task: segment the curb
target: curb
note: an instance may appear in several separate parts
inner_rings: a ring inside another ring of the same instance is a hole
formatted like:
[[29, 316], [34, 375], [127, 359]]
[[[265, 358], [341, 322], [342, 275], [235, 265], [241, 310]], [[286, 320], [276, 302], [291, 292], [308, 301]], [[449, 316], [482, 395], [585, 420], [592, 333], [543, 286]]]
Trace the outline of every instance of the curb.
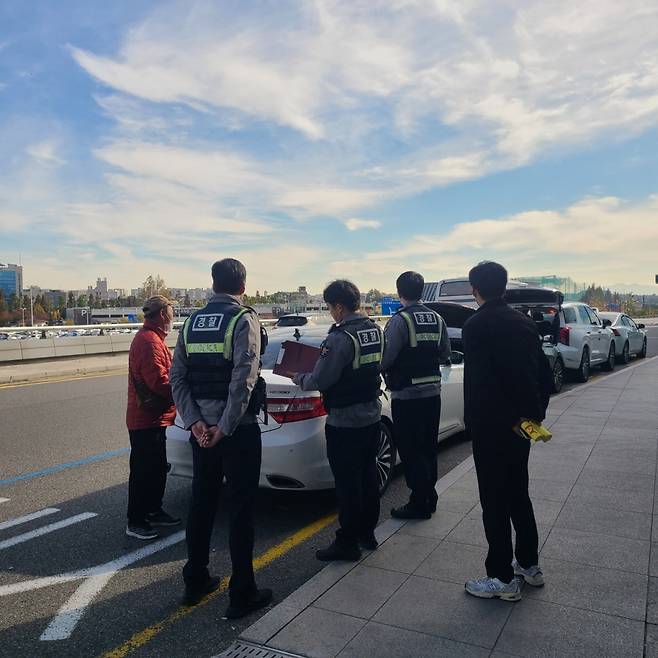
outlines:
[[31, 384], [55, 382], [63, 378], [99, 374], [111, 374], [109, 373], [122, 374], [127, 373], [127, 366], [108, 365], [104, 366], [81, 367], [59, 370], [58, 372], [49, 374], [48, 372], [37, 373], [26, 375], [19, 374], [5, 375], [0, 374], [0, 386], [4, 385]]

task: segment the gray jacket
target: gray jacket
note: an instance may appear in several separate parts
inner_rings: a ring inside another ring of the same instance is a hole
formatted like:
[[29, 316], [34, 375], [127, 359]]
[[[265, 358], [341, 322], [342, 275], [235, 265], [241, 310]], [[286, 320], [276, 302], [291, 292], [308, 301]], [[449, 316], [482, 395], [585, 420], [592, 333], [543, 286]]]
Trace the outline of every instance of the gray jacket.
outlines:
[[[187, 381], [188, 366], [183, 331], [179, 335], [170, 372], [170, 379], [174, 401], [185, 428], [189, 429], [197, 420], [204, 420], [207, 425], [218, 425], [224, 435], [232, 435], [240, 424], [252, 424], [258, 421], [256, 416], [246, 413], [252, 391], [257, 381], [260, 364], [261, 335], [259, 321], [253, 313], [246, 313], [238, 319], [234, 333], [232, 354], [234, 363], [229, 386], [229, 395], [227, 401], [194, 399]], [[240, 305], [238, 298], [227, 294], [216, 294], [208, 301]]]
[[[354, 345], [351, 339], [342, 332], [332, 332], [327, 337], [323, 345], [320, 358], [316, 364], [312, 373], [299, 373], [295, 376], [293, 381], [305, 391], [326, 391], [338, 381], [344, 368], [354, 360]], [[331, 409], [328, 414], [327, 424], [337, 427], [362, 427], [376, 423], [381, 419], [381, 403], [378, 399], [372, 402], [358, 403], [347, 407]], [[346, 316], [345, 321], [349, 321], [362, 316], [356, 313]]]
[[[385, 347], [381, 370], [386, 371], [391, 368], [402, 350], [409, 342], [409, 331], [407, 323], [400, 314], [393, 316], [387, 324], [384, 331], [385, 335]], [[392, 399], [416, 399], [440, 395], [441, 389], [441, 382], [412, 385], [398, 391], [391, 391]], [[441, 317], [441, 333], [439, 363], [444, 364], [450, 364], [451, 346], [445, 321]], [[415, 304], [420, 302], [412, 302]]]

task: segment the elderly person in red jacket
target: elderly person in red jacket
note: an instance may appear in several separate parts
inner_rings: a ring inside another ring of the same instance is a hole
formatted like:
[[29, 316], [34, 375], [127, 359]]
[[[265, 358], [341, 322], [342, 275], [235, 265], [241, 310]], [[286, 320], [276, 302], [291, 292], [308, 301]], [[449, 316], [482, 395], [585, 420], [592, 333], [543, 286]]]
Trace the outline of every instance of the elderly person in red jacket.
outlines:
[[165, 343], [165, 337], [172, 329], [173, 313], [171, 304], [165, 296], [157, 295], [148, 299], [143, 308], [145, 318], [143, 326], [134, 337], [129, 355], [128, 399], [126, 421], [131, 443], [127, 535], [144, 540], [155, 539], [159, 534], [153, 527], [179, 525], [181, 520], [170, 515], [162, 509], [168, 467], [166, 459], [165, 438], [166, 427], [173, 424], [176, 412], [169, 382], [169, 371], [172, 361], [171, 355]]

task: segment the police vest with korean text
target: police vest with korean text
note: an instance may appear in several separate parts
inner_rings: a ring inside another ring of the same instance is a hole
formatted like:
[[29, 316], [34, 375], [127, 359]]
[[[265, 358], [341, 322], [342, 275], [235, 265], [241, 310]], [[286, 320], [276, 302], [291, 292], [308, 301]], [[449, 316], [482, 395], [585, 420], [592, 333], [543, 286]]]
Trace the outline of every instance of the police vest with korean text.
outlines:
[[343, 408], [359, 403], [371, 402], [379, 398], [381, 385], [380, 366], [382, 358], [384, 342], [382, 330], [372, 321], [365, 317], [352, 320], [339, 325], [333, 325], [329, 333], [342, 332], [353, 342], [354, 354], [352, 361], [343, 369], [339, 381], [323, 393], [323, 401], [326, 409]]
[[427, 383], [438, 383], [441, 379], [439, 359], [440, 355], [440, 344], [443, 323], [439, 315], [427, 307], [421, 304], [415, 304], [399, 310], [396, 315], [400, 315], [405, 321], [407, 325], [409, 337], [407, 345], [401, 350], [393, 365], [385, 374], [385, 380], [388, 388], [392, 391], [398, 391], [411, 386]]
[[[255, 313], [254, 309], [236, 304], [221, 302], [211, 302], [204, 308], [192, 314], [187, 320], [183, 328], [184, 343], [187, 356], [188, 373], [187, 378], [193, 397], [199, 399], [227, 400], [233, 367], [233, 337], [238, 320], [247, 313]], [[262, 405], [252, 404], [254, 396], [252, 392], [248, 413], [257, 413]], [[266, 333], [264, 337], [265, 345], [261, 344], [261, 355], [267, 342]]]

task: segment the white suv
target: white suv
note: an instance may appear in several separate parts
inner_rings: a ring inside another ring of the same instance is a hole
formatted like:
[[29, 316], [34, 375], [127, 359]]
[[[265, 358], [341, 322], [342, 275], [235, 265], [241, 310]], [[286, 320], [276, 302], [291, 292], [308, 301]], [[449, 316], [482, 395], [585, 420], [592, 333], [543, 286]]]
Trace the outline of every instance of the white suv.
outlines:
[[594, 309], [583, 303], [564, 303], [561, 312], [558, 348], [562, 356], [566, 368], [575, 371], [580, 382], [588, 381], [591, 367], [595, 365], [600, 365], [606, 370], [614, 370], [616, 355], [613, 331], [604, 325]]

